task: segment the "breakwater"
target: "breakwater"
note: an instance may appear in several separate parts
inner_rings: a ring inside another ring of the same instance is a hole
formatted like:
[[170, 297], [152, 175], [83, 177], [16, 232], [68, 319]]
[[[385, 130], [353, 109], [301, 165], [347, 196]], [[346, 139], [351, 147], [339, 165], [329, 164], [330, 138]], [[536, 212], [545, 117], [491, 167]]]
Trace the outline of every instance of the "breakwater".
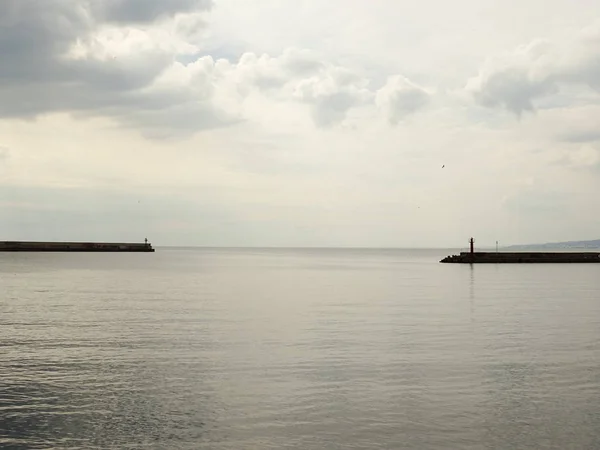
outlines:
[[22, 241], [0, 241], [0, 252], [153, 252], [155, 251], [151, 244], [147, 242], [143, 243], [112, 243], [90, 242], [44, 242]]
[[462, 252], [458, 255], [449, 256], [439, 261], [442, 263], [461, 263], [465, 264], [478, 263], [600, 263], [600, 253], [596, 252]]

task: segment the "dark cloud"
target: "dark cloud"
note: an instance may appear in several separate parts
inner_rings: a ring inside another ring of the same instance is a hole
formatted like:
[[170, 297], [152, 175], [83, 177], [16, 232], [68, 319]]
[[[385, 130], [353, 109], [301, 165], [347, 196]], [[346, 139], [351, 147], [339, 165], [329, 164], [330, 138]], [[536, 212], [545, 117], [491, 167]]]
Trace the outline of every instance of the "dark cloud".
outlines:
[[312, 101], [311, 113], [314, 121], [318, 126], [326, 128], [342, 122], [345, 118], [348, 110], [360, 103], [360, 99], [351, 91], [340, 91], [332, 94], [319, 96]]
[[490, 59], [477, 76], [469, 81], [467, 88], [481, 105], [488, 107], [502, 107], [518, 115], [526, 111], [532, 111], [536, 109], [535, 101], [557, 94], [565, 86], [600, 91], [600, 23], [581, 32], [564, 42], [552, 42], [537, 40], [526, 46], [520, 48], [511, 55]]
[[311, 51], [293, 48], [285, 51], [282, 57], [282, 65], [286, 71], [293, 76], [309, 76], [314, 74], [320, 70], [324, 69], [325, 65], [319, 56]]
[[534, 111], [534, 106], [533, 102], [536, 98], [555, 93], [558, 91], [557, 85], [550, 80], [534, 81], [529, 79], [527, 74], [515, 69], [503, 70], [489, 76], [482, 85], [479, 91], [475, 93], [476, 100], [482, 105], [488, 107], [503, 107], [512, 112], [519, 115], [526, 111]]
[[341, 67], [331, 66], [315, 75], [301, 80], [295, 87], [294, 98], [310, 105], [312, 118], [317, 126], [325, 128], [341, 123], [346, 117], [348, 112], [353, 108], [372, 102], [373, 94], [368, 88], [368, 81], [354, 73]]
[[588, 143], [600, 141], [600, 129], [592, 129], [590, 130], [583, 130], [575, 131], [563, 134], [559, 138], [562, 142], [577, 143]]
[[97, 58], [84, 54], [75, 58], [66, 56], [76, 43], [93, 44], [94, 33], [103, 26], [112, 23], [123, 25], [147, 24], [176, 14], [210, 9], [212, 2], [205, 0], [91, 0], [75, 2], [68, 0], [1, 0], [0, 5], [0, 52], [2, 59], [0, 66], [0, 118], [31, 118], [41, 114], [61, 111], [113, 116], [132, 126], [171, 129], [178, 134], [227, 124], [232, 120], [214, 106], [210, 82], [203, 91], [171, 88], [159, 90], [148, 89], [164, 71], [174, 63], [175, 53], [161, 46], [144, 48], [121, 57]]
[[212, 0], [96, 0], [92, 0], [95, 12], [99, 13], [106, 21], [123, 24], [134, 23], [144, 23], [153, 22], [162, 18], [172, 16], [178, 13], [185, 13], [210, 9], [212, 6]]
[[[343, 122], [350, 110], [372, 102], [375, 95], [364, 76], [324, 61], [316, 52], [298, 48], [287, 49], [278, 57], [245, 53], [236, 63], [200, 56], [198, 48], [178, 38], [195, 33], [202, 25], [201, 15], [188, 13], [209, 11], [213, 1], [204, 0], [0, 0], [0, 119], [14, 118], [27, 119], [55, 112], [114, 118], [122, 126], [139, 128], [146, 136], [167, 138], [235, 123], [239, 117], [224, 108], [237, 108], [245, 96], [254, 88], [273, 99], [296, 100], [307, 105], [317, 126], [328, 127]], [[422, 107], [429, 95], [412, 85], [390, 97], [390, 120], [394, 122]], [[159, 26], [176, 17], [168, 28]]]
[[377, 104], [386, 111], [388, 120], [392, 125], [396, 125], [405, 117], [413, 114], [427, 105], [430, 99], [430, 94], [422, 88], [401, 76], [394, 76], [389, 79], [385, 86], [380, 89], [377, 94]]
[[0, 52], [2, 59], [0, 66], [0, 81], [3, 85], [16, 83], [21, 84], [47, 80], [61, 79], [67, 75], [67, 68], [61, 65], [59, 59], [79, 36], [87, 36], [91, 29], [92, 25], [85, 9], [70, 1], [51, 0], [41, 3], [34, 0], [3, 0], [0, 4]]

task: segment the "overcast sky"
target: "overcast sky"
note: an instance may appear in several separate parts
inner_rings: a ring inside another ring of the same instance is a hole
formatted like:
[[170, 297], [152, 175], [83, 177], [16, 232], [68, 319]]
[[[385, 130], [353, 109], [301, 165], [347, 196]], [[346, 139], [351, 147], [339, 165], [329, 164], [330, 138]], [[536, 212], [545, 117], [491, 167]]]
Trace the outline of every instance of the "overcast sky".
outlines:
[[141, 240], [146, 237], [156, 245], [281, 246], [463, 247], [471, 235], [484, 245], [600, 238], [600, 3], [596, 0], [326, 0], [0, 0], [0, 239]]

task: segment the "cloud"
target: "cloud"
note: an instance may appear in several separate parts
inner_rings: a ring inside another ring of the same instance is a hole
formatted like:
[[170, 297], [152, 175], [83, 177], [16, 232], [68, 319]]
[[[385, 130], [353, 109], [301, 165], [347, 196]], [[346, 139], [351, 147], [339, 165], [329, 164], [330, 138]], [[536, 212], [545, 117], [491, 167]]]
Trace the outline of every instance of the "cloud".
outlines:
[[389, 78], [386, 84], [382, 88], [377, 91], [376, 102], [378, 106], [384, 110], [389, 122], [393, 125], [397, 125], [403, 118], [416, 112], [424, 107], [430, 101], [430, 94], [425, 90], [404, 77], [397, 75]]
[[338, 67], [330, 67], [321, 71], [315, 76], [301, 80], [295, 85], [293, 97], [310, 105], [313, 121], [320, 127], [328, 127], [342, 122], [351, 108], [360, 106], [372, 102], [373, 94], [367, 87], [368, 81], [346, 69]]
[[290, 49], [285, 50], [282, 56], [282, 65], [288, 73], [301, 76], [311, 75], [326, 67], [322, 59], [317, 53], [308, 49], [288, 48]]
[[564, 142], [573, 143], [584, 143], [595, 142], [600, 141], [600, 130], [596, 129], [589, 129], [585, 130], [579, 130], [571, 131], [560, 136], [559, 139]]
[[598, 92], [600, 88], [600, 22], [561, 42], [555, 42], [547, 40], [536, 40], [527, 45], [521, 47], [511, 54], [489, 59], [484, 65], [477, 76], [468, 81], [466, 89], [473, 94], [478, 103], [487, 107], [502, 107], [518, 115], [536, 109], [536, 102], [554, 95], [567, 88], [573, 88], [581, 90], [591, 89], [595, 91], [594, 102], [598, 101]]
[[92, 0], [92, 4], [95, 12], [99, 14], [102, 18], [109, 22], [125, 24], [134, 23], [149, 23], [165, 17], [171, 17], [179, 13], [186, 13], [201, 10], [208, 10], [212, 8], [213, 2], [209, 0], [100, 0]]
[[211, 2], [194, 0], [159, 1], [121, 0], [104, 1], [92, 0], [74, 3], [66, 0], [50, 0], [42, 3], [32, 0], [7, 0], [0, 3], [0, 49], [3, 59], [0, 69], [0, 118], [30, 118], [53, 112], [74, 112], [112, 117], [124, 124], [155, 132], [157, 128], [179, 132], [190, 132], [230, 124], [236, 120], [235, 114], [221, 109], [214, 100], [211, 73], [214, 63], [200, 67], [192, 66], [189, 71], [197, 73], [187, 80], [189, 84], [157, 84], [163, 74], [175, 64], [176, 54], [198, 52], [196, 47], [180, 39], [160, 26], [160, 22], [181, 13], [205, 11], [211, 8]]
[[265, 54], [259, 56], [251, 52], [244, 53], [237, 63], [221, 60], [217, 64], [221, 74], [243, 96], [247, 96], [255, 90], [276, 101], [298, 102], [308, 106], [314, 122], [318, 127], [330, 127], [343, 122], [350, 110], [373, 102], [374, 94], [369, 88], [369, 80], [348, 68], [325, 61], [318, 54], [307, 49], [290, 48], [285, 50], [278, 57]]
[[301, 49], [292, 47], [285, 49], [278, 57], [267, 54], [258, 55], [252, 52], [244, 52], [237, 63], [231, 63], [231, 68], [236, 71], [236, 82], [242, 83], [247, 88], [247, 82], [265, 91], [275, 88], [280, 88], [291, 81], [313, 76], [326, 67], [322, 57], [309, 49]]
[[[111, 117], [119, 126], [138, 128], [147, 137], [180, 136], [233, 124], [243, 119], [243, 103], [248, 96], [257, 92], [272, 101], [305, 104], [317, 127], [330, 127], [343, 123], [351, 109], [374, 103], [375, 93], [369, 87], [371, 81], [350, 68], [330, 62], [317, 52], [308, 49], [288, 48], [277, 55], [245, 53], [236, 60], [214, 59], [209, 55], [201, 56], [197, 30], [188, 29], [198, 26], [198, 14], [211, 10], [212, 2], [207, 0], [86, 0], [75, 4], [68, 0], [50, 0], [41, 3], [33, 0], [7, 0], [0, 3], [0, 53], [4, 56], [0, 71], [0, 119], [31, 119], [41, 115], [62, 112], [83, 116]], [[411, 84], [389, 94], [394, 119], [419, 109], [426, 99], [424, 92]]]

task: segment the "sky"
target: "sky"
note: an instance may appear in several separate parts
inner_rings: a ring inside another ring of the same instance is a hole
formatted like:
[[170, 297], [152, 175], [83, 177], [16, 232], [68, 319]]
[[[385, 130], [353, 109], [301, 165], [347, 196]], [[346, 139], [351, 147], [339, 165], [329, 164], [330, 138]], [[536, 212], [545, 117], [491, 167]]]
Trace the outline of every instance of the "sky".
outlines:
[[0, 237], [6, 240], [63, 240], [142, 241], [146, 237], [155, 245], [216, 246], [466, 247], [470, 236], [481, 246], [600, 238], [600, 3], [596, 0], [419, 0], [252, 0], [1, 0], [0, 5]]

